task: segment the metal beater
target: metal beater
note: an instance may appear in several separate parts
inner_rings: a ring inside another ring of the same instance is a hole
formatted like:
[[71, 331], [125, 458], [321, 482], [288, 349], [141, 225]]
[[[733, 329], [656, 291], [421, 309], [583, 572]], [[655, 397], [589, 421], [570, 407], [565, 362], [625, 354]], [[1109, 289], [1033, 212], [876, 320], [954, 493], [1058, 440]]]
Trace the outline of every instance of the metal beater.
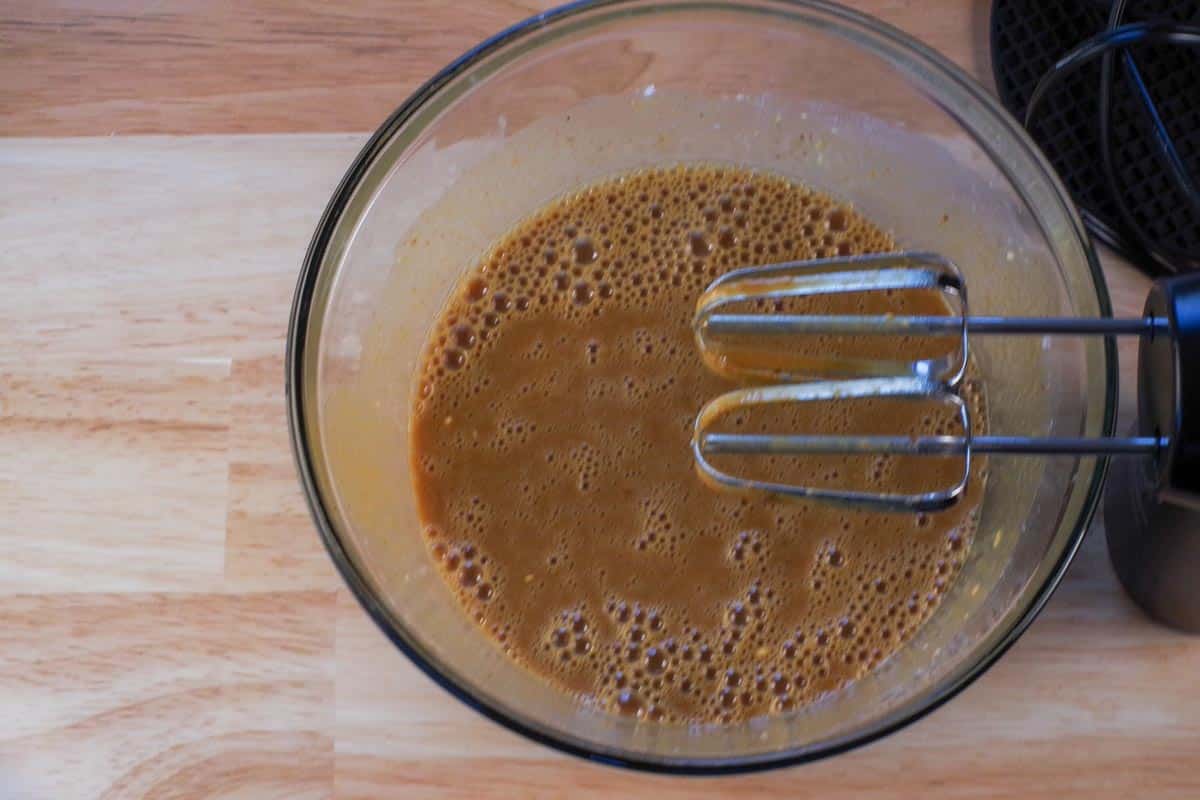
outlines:
[[[888, 511], [934, 511], [952, 506], [966, 491], [973, 453], [1088, 456], [1138, 455], [1151, 459], [1157, 478], [1157, 499], [1200, 509], [1200, 273], [1161, 281], [1152, 288], [1142, 318], [1039, 318], [971, 316], [963, 276], [951, 261], [934, 253], [906, 252], [772, 264], [733, 271], [713, 281], [699, 300], [693, 322], [697, 342], [709, 368], [728, 376], [777, 382], [734, 390], [709, 402], [696, 417], [692, 441], [694, 460], [703, 479], [721, 488]], [[1124, 438], [1037, 438], [1007, 435], [973, 436], [969, 408], [955, 390], [964, 376], [972, 335], [1140, 335], [1138, 435]], [[920, 494], [891, 494], [777, 483], [739, 476], [716, 467], [709, 457], [721, 454], [766, 455], [833, 454], [880, 454], [962, 456], [961, 478], [951, 486]], [[904, 398], [951, 404], [963, 429], [959, 435], [914, 436], [812, 435], [801, 431], [760, 434], [712, 432], [712, 425], [731, 410], [750, 406], [879, 397]], [[800, 335], [887, 336], [892, 335], [953, 336], [958, 344], [949, 354], [902, 363], [869, 359], [829, 359], [795, 369], [739, 361], [737, 341], [778, 339], [777, 352], [786, 353], [786, 337]], [[887, 291], [940, 291], [952, 312], [935, 316], [835, 315], [736, 312], [729, 307], [814, 296]], [[836, 375], [839, 379], [801, 382], [816, 375]]]

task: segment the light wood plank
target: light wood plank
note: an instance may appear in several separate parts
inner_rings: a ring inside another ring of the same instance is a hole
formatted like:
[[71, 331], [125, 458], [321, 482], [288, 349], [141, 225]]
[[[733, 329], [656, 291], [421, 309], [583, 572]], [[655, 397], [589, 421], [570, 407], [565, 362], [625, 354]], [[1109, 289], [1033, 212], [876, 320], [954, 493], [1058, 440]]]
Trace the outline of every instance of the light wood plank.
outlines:
[[0, 359], [148, 359], [171, 358], [204, 359], [275, 356], [282, 352], [287, 305], [308, 243], [325, 202], [366, 136], [296, 137], [284, 151], [270, 138], [134, 138], [94, 141], [0, 140], [0, 171], [5, 175], [5, 191], [0, 194], [0, 241], [4, 241], [5, 303], [0, 318], [5, 347]]
[[[166, 133], [327, 132], [374, 129], [409, 93], [475, 43], [556, 3], [551, 0], [479, 0], [466, 5], [436, 0], [367, 0], [337, 4], [267, 0], [238, 3], [184, 0], [163, 4], [85, 0], [33, 4], [4, 0], [0, 7], [0, 133], [8, 135], [116, 135]], [[987, 0], [956, 0], [936, 3], [936, 9], [915, 0], [849, 0], [848, 4], [911, 32], [976, 75], [990, 81], [986, 44]]]
[[181, 591], [219, 588], [224, 574], [231, 392], [228, 360], [149, 363], [112, 360], [69, 362], [55, 357], [42, 362], [32, 358], [20, 363], [0, 363], [0, 510], [5, 523], [0, 526], [0, 595], [20, 592]]
[[334, 592], [288, 592], [238, 596], [203, 594], [56, 594], [5, 598], [0, 605], [0, 768], [0, 798], [137, 798], [232, 797], [331, 798], [332, 762]]
[[[229, 503], [226, 524], [226, 587], [231, 591], [254, 591], [290, 589], [336, 589], [342, 584], [314, 528], [294, 465], [286, 421], [282, 351], [269, 356], [234, 360], [232, 372], [231, 432], [229, 462]], [[278, 309], [285, 308], [284, 294], [279, 296]]]

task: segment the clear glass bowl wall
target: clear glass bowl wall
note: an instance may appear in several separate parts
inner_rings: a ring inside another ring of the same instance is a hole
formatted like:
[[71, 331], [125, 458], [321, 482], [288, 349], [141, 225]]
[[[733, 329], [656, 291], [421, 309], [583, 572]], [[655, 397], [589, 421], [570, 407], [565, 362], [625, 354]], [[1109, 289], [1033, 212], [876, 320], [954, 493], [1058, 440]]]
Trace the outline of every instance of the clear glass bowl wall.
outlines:
[[[510, 226], [556, 196], [594, 180], [642, 167], [683, 162], [725, 162], [776, 171], [842, 197], [891, 230], [903, 246], [937, 251], [955, 260], [967, 277], [971, 309], [981, 314], [1106, 314], [1106, 293], [1078, 218], [1057, 181], [1017, 126], [986, 93], [944, 60], [893, 30], [842, 9], [818, 3], [616, 2], [569, 8], [505, 33], [464, 57], [409, 100], [370, 142], [329, 207], [301, 278], [290, 345], [290, 396], [297, 455], [318, 523], [341, 571], [385, 632], [423, 668], [464, 700], [512, 728], [571, 752], [648, 768], [687, 771], [738, 770], [802, 760], [869, 740], [931, 709], [982, 671], [1027, 624], [1059, 577], [1094, 508], [1102, 470], [1095, 460], [1013, 458], [992, 469], [982, 524], [963, 574], [933, 618], [905, 648], [864, 680], [813, 708], [729, 727], [700, 729], [642, 724], [579, 704], [511, 663], [462, 612], [425, 553], [410, 487], [406, 410], [425, 332], [462, 274]], [[994, 432], [1102, 436], [1113, 424], [1115, 355], [1098, 340], [1007, 338], [972, 342], [987, 379]]]

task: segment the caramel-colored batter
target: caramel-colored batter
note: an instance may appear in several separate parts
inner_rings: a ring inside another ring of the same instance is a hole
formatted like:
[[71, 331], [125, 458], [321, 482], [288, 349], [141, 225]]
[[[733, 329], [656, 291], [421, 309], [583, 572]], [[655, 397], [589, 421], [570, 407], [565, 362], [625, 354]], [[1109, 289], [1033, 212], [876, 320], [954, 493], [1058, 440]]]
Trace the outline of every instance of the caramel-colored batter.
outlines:
[[[689, 326], [697, 297], [716, 275], [747, 264], [893, 249], [891, 238], [846, 205], [775, 175], [707, 165], [645, 171], [604, 182], [553, 203], [516, 227], [464, 279], [431, 331], [411, 418], [415, 487], [428, 548], [464, 607], [513, 659], [583, 701], [666, 723], [725, 722], [796, 708], [861, 676], [888, 657], [929, 617], [962, 564], [975, 526], [982, 482], [978, 464], [966, 500], [934, 516], [871, 513], [717, 493], [697, 478], [689, 448], [690, 427], [701, 405], [734, 385], [704, 369]], [[726, 460], [721, 465], [757, 475], [806, 483], [910, 491], [954, 482], [960, 459], [847, 456]], [[950, 432], [954, 417], [926, 403], [864, 401], [733, 413], [721, 423], [731, 430], [891, 433]], [[796, 305], [825, 312], [945, 313], [937, 297], [881, 294], [869, 297], [823, 298]], [[911, 342], [878, 339], [871, 346], [896, 356], [911, 355]], [[985, 423], [981, 395], [970, 381], [966, 389], [980, 430]], [[812, 356], [829, 355], [830, 341], [808, 343]]]

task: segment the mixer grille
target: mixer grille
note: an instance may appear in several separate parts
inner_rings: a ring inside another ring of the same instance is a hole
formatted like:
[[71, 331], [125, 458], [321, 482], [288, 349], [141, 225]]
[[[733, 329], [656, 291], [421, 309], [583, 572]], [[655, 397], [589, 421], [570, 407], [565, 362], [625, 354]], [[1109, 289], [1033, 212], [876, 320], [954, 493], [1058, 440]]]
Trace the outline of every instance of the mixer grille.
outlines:
[[[1173, 270], [1200, 267], [1200, 218], [1166, 168], [1154, 140], [1153, 128], [1128, 82], [1118, 60], [1114, 59], [1112, 99], [1112, 147], [1119, 187], [1137, 223], [1165, 249], [1191, 255], [1155, 263], [1125, 228], [1101, 166], [1098, 109], [1101, 68], [1098, 60], [1061, 80], [1046, 98], [1029, 129], [1080, 206], [1092, 233], [1143, 267]], [[992, 65], [999, 96], [1010, 112], [1021, 119], [1038, 80], [1071, 48], [1105, 29], [1110, 5], [1104, 0], [994, 0], [991, 22]], [[1191, 48], [1148, 44], [1131, 51], [1161, 118], [1194, 182], [1200, 178], [1200, 53]], [[1142, 0], [1130, 3], [1122, 23], [1166, 19], [1181, 23], [1200, 24], [1200, 3], [1195, 0]]]

